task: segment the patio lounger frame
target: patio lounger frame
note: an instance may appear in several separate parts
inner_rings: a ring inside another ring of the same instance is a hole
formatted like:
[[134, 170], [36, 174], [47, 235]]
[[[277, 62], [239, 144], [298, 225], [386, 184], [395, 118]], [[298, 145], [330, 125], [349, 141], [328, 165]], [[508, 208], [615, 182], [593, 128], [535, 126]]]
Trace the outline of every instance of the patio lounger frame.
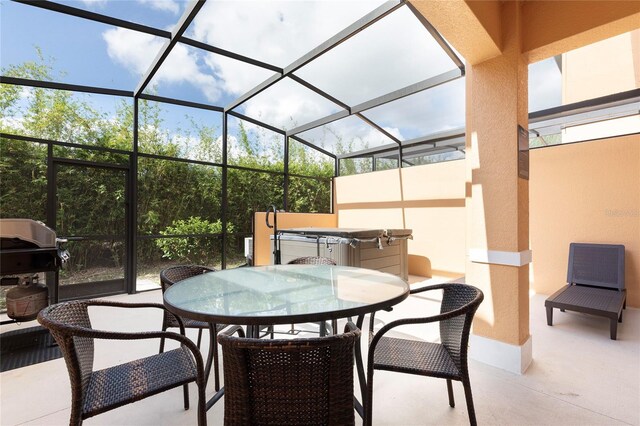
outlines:
[[570, 250], [567, 279], [568, 285], [554, 293], [545, 301], [547, 324], [552, 327], [553, 315], [553, 308], [558, 308], [563, 312], [569, 310], [609, 318], [610, 322], [610, 339], [617, 340], [617, 324], [622, 321], [622, 312], [626, 307], [626, 295], [624, 273], [624, 257], [625, 247], [620, 245], [576, 243], [571, 243]]

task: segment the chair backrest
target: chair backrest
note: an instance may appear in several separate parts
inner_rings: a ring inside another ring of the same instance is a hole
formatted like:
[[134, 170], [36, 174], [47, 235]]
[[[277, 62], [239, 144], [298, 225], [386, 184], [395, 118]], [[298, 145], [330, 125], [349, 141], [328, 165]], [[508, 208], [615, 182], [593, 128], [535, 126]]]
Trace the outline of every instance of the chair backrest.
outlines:
[[568, 285], [578, 284], [602, 287], [621, 290], [625, 288], [624, 262], [625, 250], [624, 245], [597, 244], [579, 243], [571, 243], [570, 247], [567, 280]]
[[336, 262], [332, 259], [324, 257], [318, 257], [310, 256], [308, 257], [302, 257], [291, 260], [288, 264], [300, 264], [321, 265], [336, 265]]
[[225, 425], [268, 424], [289, 424], [293, 421], [302, 424], [346, 425], [354, 424], [353, 377], [354, 346], [360, 332], [356, 330], [339, 335], [319, 338], [286, 340], [278, 339], [249, 339], [220, 334], [218, 340], [222, 347], [225, 384]]
[[89, 301], [78, 300], [52, 305], [40, 311], [38, 321], [49, 330], [56, 341], [64, 357], [70, 377], [72, 388], [76, 391], [80, 390], [83, 399], [93, 370], [94, 350], [93, 338], [77, 336], [74, 332], [74, 327], [92, 328], [88, 311]]
[[441, 307], [441, 314], [460, 309], [462, 311], [457, 315], [440, 322], [440, 332], [441, 342], [446, 348], [458, 368], [462, 371], [467, 368], [467, 361], [468, 343], [471, 324], [476, 311], [484, 297], [482, 292], [475, 287], [465, 284], [455, 283], [451, 283], [444, 286]]
[[171, 267], [161, 270], [160, 279], [163, 293], [168, 288], [175, 283], [191, 277], [209, 272], [214, 272], [215, 269], [203, 266], [195, 265], [180, 265]]

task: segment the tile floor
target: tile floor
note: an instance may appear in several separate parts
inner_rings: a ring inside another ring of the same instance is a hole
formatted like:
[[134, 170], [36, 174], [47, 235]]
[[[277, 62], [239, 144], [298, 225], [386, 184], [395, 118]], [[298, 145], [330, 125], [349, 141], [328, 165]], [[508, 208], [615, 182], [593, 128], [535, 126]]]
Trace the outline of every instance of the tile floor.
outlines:
[[[544, 312], [544, 296], [531, 296], [531, 333], [533, 337], [533, 363], [524, 375], [517, 375], [474, 361], [470, 361], [470, 373], [478, 422], [482, 425], [640, 425], [640, 310], [628, 308], [624, 314], [624, 322], [619, 326], [618, 341], [610, 341], [608, 320], [575, 313], [555, 313], [554, 327], [547, 327]], [[448, 406], [445, 380], [376, 371], [374, 386], [374, 425], [465, 425], [468, 421], [462, 386], [454, 382], [456, 408]], [[59, 359], [0, 374], [0, 425], [68, 425], [70, 393], [67, 371], [63, 360]], [[182, 410], [182, 390], [178, 388], [89, 419], [84, 423], [88, 425], [187, 425], [196, 423], [196, 410]], [[155, 330], [161, 322], [160, 316], [150, 310], [130, 312], [115, 317], [98, 307], [93, 318], [94, 327], [121, 330]], [[109, 342], [96, 346], [96, 367], [101, 368], [157, 352], [156, 342]], [[376, 325], [397, 317], [436, 313], [439, 301], [416, 294], [390, 312], [377, 315]], [[117, 300], [161, 302], [160, 290], [133, 295], [112, 297]], [[437, 339], [437, 328], [425, 330], [413, 327], [402, 330], [403, 334], [419, 338]], [[208, 412], [208, 424], [222, 424], [224, 399]], [[193, 407], [196, 403], [194, 387], [191, 393]], [[16, 326], [2, 326], [2, 333]], [[207, 396], [214, 392], [211, 385]], [[195, 333], [192, 329], [189, 334], [195, 338]]]

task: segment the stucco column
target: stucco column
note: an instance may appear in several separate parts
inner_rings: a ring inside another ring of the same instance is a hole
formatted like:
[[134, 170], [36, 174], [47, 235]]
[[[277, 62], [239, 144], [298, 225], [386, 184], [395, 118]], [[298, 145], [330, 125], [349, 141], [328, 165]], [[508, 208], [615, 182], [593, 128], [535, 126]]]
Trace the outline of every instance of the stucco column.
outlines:
[[528, 180], [519, 177], [518, 126], [528, 129], [527, 80], [527, 64], [521, 52], [521, 7], [519, 2], [503, 2], [501, 6], [502, 54], [478, 64], [467, 66], [466, 89], [466, 166], [467, 256], [466, 269], [466, 282], [481, 288], [486, 297], [476, 316], [470, 343], [471, 358], [511, 371], [523, 373], [531, 361], [531, 339], [529, 333], [529, 264], [531, 256], [529, 249]]

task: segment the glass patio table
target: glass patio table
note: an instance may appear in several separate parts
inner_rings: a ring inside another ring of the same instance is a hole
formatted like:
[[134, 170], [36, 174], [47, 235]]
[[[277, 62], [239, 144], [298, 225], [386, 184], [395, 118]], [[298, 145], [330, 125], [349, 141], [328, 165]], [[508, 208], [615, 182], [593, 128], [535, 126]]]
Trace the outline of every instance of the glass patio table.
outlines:
[[[407, 298], [409, 294], [409, 286], [400, 277], [374, 270], [342, 266], [320, 265], [273, 265], [267, 266], [230, 269], [194, 276], [172, 285], [164, 294], [164, 303], [170, 311], [183, 317], [204, 321], [210, 324], [224, 324], [247, 325], [247, 336], [257, 337], [261, 325], [319, 322], [349, 317], [358, 317], [356, 325], [361, 329], [365, 314], [389, 308]], [[361, 389], [363, 396], [365, 381], [361, 350], [356, 350], [356, 363]], [[225, 392], [222, 387], [207, 404], [207, 408], [211, 407]], [[207, 363], [207, 372], [211, 370], [211, 354], [217, 347], [212, 340]], [[361, 415], [360, 403], [356, 403], [357, 408]]]

